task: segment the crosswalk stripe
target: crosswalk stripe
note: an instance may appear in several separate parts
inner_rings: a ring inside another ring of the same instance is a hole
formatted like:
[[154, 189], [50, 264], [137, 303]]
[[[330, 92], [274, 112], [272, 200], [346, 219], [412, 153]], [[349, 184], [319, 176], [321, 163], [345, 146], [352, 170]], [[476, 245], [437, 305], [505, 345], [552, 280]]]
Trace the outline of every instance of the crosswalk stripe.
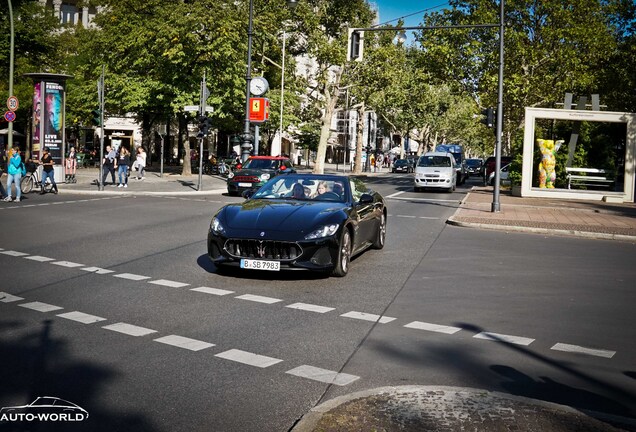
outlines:
[[335, 310], [335, 308], [316, 305], [303, 303], [296, 303], [285, 306], [288, 308], [296, 309], [314, 312], [320, 313], [324, 313], [329, 312], [333, 310]]
[[154, 341], [165, 344], [174, 346], [192, 351], [198, 351], [215, 346], [214, 344], [209, 343], [176, 335], [171, 335], [163, 337], [154, 340]]
[[192, 288], [191, 291], [203, 292], [204, 293], [220, 296], [222, 296], [235, 293], [233, 291], [220, 289], [207, 287], [199, 287], [197, 288]]
[[232, 349], [215, 355], [216, 356], [225, 359], [260, 368], [265, 368], [273, 365], [282, 362], [283, 360], [256, 354], [236, 349]]
[[144, 336], [152, 333], [156, 333], [158, 331], [150, 329], [129, 324], [121, 322], [116, 324], [108, 325], [101, 328], [125, 334], [132, 336]]
[[185, 287], [191, 284], [179, 282], [162, 279], [157, 280], [149, 281], [147, 283], [163, 286], [177, 288]]
[[534, 339], [524, 337], [507, 335], [488, 332], [483, 332], [473, 336], [473, 338], [480, 339], [495, 341], [527, 346], [534, 342]]
[[567, 352], [578, 353], [595, 356], [607, 358], [612, 358], [617, 352], [608, 350], [588, 348], [580, 346], [568, 344], [560, 343], [556, 343], [551, 349], [553, 350]]
[[35, 301], [37, 302], [33, 302], [20, 304], [18, 306], [29, 309], [35, 310], [41, 312], [48, 312], [56, 310], [60, 310], [64, 308], [57, 306], [45, 303], [39, 302]]
[[461, 328], [441, 325], [423, 322], [415, 321], [408, 324], [404, 325], [404, 327], [409, 328], [428, 331], [441, 333], [448, 334], [453, 334], [461, 331]]
[[339, 316], [343, 317], [362, 320], [366, 321], [377, 322], [382, 323], [380, 324], [388, 323], [395, 320], [397, 318], [383, 316], [361, 312], [351, 311]]
[[44, 262], [53, 261], [56, 259], [52, 258], [45, 257], [43, 256], [34, 255], [30, 256], [26, 256], [23, 258], [39, 262]]
[[23, 300], [24, 300], [24, 298], [16, 296], [13, 295], [5, 292], [0, 292], [0, 302], [7, 303]]
[[58, 314], [57, 316], [67, 319], [85, 324], [91, 324], [97, 322], [104, 321], [107, 319], [93, 315], [91, 315], [78, 311], [68, 312], [69, 313]]
[[56, 262], [51, 262], [51, 264], [64, 267], [71, 268], [79, 267], [84, 266], [84, 264], [74, 263], [76, 262], [64, 261], [54, 261]]
[[146, 276], [139, 275], [127, 273], [122, 273], [113, 275], [115, 277], [130, 280], [139, 281], [147, 279], [150, 279], [150, 277]]
[[282, 300], [274, 298], [262, 296], [247, 294], [239, 296], [235, 298], [245, 300], [262, 303], [269, 304], [278, 303], [276, 302], [281, 302]]
[[323, 369], [308, 365], [303, 365], [285, 372], [288, 374], [321, 382], [328, 384], [332, 384], [340, 386], [344, 386], [352, 383], [361, 377], [353, 375]]

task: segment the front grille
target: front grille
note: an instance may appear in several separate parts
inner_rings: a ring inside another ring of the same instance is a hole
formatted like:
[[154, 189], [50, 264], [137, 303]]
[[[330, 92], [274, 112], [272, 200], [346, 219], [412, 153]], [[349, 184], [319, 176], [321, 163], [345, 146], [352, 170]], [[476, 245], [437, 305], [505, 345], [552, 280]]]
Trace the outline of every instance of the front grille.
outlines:
[[260, 178], [256, 176], [234, 176], [232, 180], [236, 182], [243, 182], [256, 183], [260, 182]]
[[302, 250], [297, 243], [265, 240], [239, 239], [230, 239], [225, 242], [224, 248], [228, 254], [236, 258], [266, 259], [271, 260], [293, 260], [302, 254]]

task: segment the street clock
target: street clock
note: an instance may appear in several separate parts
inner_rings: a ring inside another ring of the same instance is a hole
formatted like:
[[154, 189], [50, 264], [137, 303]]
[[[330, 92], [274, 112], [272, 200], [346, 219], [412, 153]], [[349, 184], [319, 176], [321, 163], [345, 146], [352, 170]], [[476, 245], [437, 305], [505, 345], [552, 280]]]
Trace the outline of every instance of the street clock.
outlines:
[[269, 85], [267, 80], [263, 77], [255, 77], [251, 79], [250, 86], [250, 92], [256, 96], [260, 96], [267, 92]]

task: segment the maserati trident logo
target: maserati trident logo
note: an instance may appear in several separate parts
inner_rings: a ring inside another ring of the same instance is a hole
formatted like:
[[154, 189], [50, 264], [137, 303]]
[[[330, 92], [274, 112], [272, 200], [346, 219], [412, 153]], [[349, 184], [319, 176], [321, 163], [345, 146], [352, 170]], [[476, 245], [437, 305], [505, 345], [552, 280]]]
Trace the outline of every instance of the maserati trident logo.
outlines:
[[266, 232], [260, 232], [260, 236], [263, 237], [264, 237], [265, 233]]
[[257, 247], [257, 252], [260, 258], [263, 258], [265, 255], [265, 246], [262, 241], [260, 241], [258, 246]]

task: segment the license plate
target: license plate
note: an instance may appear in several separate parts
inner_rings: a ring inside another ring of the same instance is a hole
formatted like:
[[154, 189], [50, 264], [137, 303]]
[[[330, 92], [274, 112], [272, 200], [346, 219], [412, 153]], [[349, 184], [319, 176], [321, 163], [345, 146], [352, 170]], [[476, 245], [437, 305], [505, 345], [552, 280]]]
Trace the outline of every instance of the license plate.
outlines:
[[252, 183], [238, 183], [238, 186], [241, 187], [248, 187], [248, 188], [252, 187]]
[[253, 260], [249, 259], [241, 259], [240, 263], [240, 267], [246, 269], [264, 270], [273, 271], [280, 271], [280, 262], [278, 261]]

